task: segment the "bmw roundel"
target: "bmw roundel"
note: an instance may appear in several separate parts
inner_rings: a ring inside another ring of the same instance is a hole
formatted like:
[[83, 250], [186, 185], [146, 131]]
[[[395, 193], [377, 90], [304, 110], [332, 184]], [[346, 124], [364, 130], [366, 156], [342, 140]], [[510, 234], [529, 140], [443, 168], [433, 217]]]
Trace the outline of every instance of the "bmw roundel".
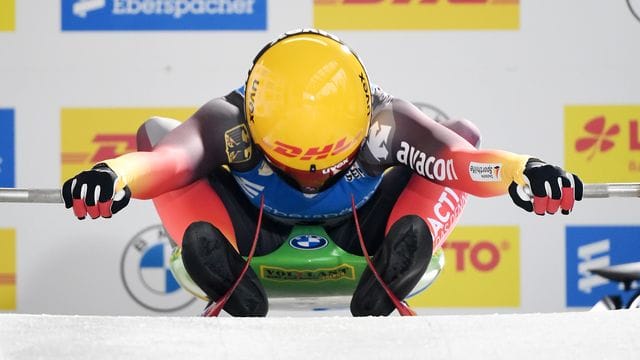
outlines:
[[298, 235], [289, 241], [291, 247], [301, 250], [317, 250], [326, 247], [328, 244], [328, 240], [322, 236], [314, 235]]
[[121, 265], [121, 275], [126, 290], [136, 303], [148, 309], [159, 312], [170, 312], [182, 309], [193, 303], [196, 299], [189, 293], [181, 288], [173, 276], [169, 267], [169, 262], [172, 246], [166, 230], [160, 225], [154, 225], [140, 231], [131, 239], [122, 256]]

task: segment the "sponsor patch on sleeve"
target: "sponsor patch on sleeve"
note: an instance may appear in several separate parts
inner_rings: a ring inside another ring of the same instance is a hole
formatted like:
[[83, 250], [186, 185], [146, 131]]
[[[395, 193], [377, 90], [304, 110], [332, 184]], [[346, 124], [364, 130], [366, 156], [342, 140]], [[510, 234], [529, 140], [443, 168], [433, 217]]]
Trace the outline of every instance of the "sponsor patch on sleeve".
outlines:
[[483, 163], [471, 162], [469, 166], [469, 173], [473, 181], [480, 182], [497, 182], [501, 181], [501, 175], [502, 163]]
[[226, 152], [230, 163], [237, 163], [249, 160], [251, 156], [251, 142], [248, 131], [245, 125], [243, 124], [235, 127], [225, 132], [225, 136]]

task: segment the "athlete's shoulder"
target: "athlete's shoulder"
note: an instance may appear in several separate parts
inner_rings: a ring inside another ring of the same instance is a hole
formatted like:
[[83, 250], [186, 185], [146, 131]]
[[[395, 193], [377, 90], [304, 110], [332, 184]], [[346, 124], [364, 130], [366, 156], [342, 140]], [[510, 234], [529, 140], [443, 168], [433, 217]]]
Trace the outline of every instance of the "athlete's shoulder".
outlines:
[[223, 127], [243, 122], [244, 118], [244, 99], [241, 94], [240, 94], [234, 90], [226, 95], [214, 98], [208, 101], [197, 110], [193, 117], [198, 119], [199, 121], [216, 123]]
[[253, 146], [253, 142], [250, 134], [244, 107], [245, 95], [245, 87], [242, 86], [233, 90], [221, 99], [226, 105], [222, 106], [226, 109], [226, 122], [224, 132], [225, 151], [228, 159], [228, 164], [232, 170], [246, 171], [256, 166], [262, 160], [262, 154], [257, 147]]
[[242, 93], [234, 90], [225, 95], [209, 100], [197, 110], [183, 126], [208, 149], [208, 158], [214, 162], [239, 168], [246, 169], [255, 165], [260, 158], [254, 149], [245, 118]]
[[372, 104], [374, 117], [377, 111], [391, 103], [393, 96], [385, 91], [379, 86], [375, 84], [371, 84]]
[[383, 173], [392, 163], [389, 152], [388, 143], [394, 132], [394, 127], [393, 118], [390, 112], [393, 97], [379, 86], [371, 83], [372, 107], [371, 124], [364, 145], [358, 155], [358, 161], [362, 169], [370, 176], [377, 176]]

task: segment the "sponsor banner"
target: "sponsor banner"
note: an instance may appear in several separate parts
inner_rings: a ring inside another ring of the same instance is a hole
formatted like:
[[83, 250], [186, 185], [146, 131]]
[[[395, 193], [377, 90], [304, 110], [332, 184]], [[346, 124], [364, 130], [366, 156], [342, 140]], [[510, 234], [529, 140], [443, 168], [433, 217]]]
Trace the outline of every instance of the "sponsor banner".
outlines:
[[15, 0], [0, 0], [0, 31], [15, 31]]
[[349, 30], [353, 29], [362, 30], [399, 30], [422, 29], [455, 30], [470, 29], [468, 30], [497, 29], [511, 30], [519, 28], [519, 0], [314, 0], [314, 28]]
[[302, 281], [319, 282], [323, 282], [333, 280], [339, 280], [344, 279], [355, 280], [356, 276], [354, 266], [347, 264], [342, 264], [332, 268], [304, 269], [290, 269], [279, 267], [264, 265], [260, 267], [260, 278], [262, 279], [274, 281], [293, 281], [298, 282]]
[[577, 174], [586, 182], [637, 182], [640, 178], [640, 105], [633, 106], [565, 106], [565, 168]]
[[454, 230], [443, 247], [445, 255], [445, 267], [437, 280], [425, 291], [410, 299], [409, 303], [416, 307], [518, 307], [520, 303], [520, 265], [519, 242], [519, 228], [515, 226], [460, 226]]
[[15, 230], [11, 229], [0, 229], [0, 310], [16, 310], [16, 251]]
[[62, 162], [61, 183], [80, 172], [89, 169], [98, 162], [118, 156], [136, 150], [136, 133], [139, 126], [152, 116], [160, 116], [183, 120], [189, 117], [194, 112], [196, 108], [67, 108], [61, 110], [61, 143], [62, 151], [61, 158]]
[[588, 270], [640, 261], [640, 226], [567, 226], [566, 231], [566, 275], [567, 307], [590, 307], [594, 305], [602, 298], [609, 295], [620, 295], [626, 301], [632, 295], [633, 291], [624, 291], [617, 282], [613, 282], [592, 273]]
[[15, 142], [14, 138], [15, 134], [14, 127], [14, 110], [10, 109], [0, 109], [0, 187], [15, 187]]
[[100, 30], [105, 31], [132, 30], [266, 30], [267, 0], [62, 0], [62, 31]]

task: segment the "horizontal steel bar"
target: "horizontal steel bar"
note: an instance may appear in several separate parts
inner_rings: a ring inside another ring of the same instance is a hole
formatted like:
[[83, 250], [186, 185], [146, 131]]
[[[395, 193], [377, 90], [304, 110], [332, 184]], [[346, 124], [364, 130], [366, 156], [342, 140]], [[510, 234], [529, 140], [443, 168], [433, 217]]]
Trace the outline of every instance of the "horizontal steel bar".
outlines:
[[[0, 188], [0, 203], [63, 203], [60, 189], [37, 189], [15, 188]], [[590, 183], [584, 185], [583, 198], [589, 198], [629, 197], [640, 197], [640, 183]]]

